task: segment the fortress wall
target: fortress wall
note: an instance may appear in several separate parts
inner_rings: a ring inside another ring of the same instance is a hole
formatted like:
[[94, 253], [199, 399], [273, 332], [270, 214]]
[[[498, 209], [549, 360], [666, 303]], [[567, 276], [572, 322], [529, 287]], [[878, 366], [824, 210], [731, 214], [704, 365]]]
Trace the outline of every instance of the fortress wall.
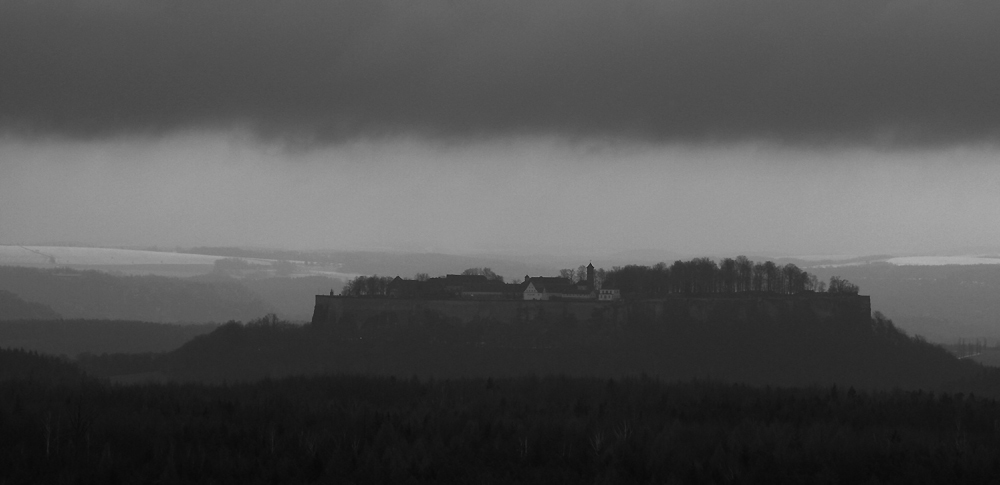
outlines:
[[443, 317], [456, 323], [469, 324], [479, 322], [507, 323], [511, 324], [541, 321], [574, 320], [580, 322], [597, 322], [609, 324], [623, 323], [625, 314], [621, 303], [589, 301], [474, 300], [470, 299], [435, 300], [382, 298], [351, 298], [323, 295], [317, 295], [312, 323], [348, 323], [362, 325], [366, 323], [389, 324], [406, 324], [419, 323], [433, 317]]
[[718, 296], [681, 296], [630, 303], [628, 309], [633, 321], [646, 321], [665, 324], [688, 322], [740, 322], [763, 321], [789, 321], [858, 320], [870, 318], [871, 311], [869, 296], [826, 294], [813, 294], [789, 295], [749, 294]]
[[312, 323], [355, 325], [407, 325], [443, 318], [457, 324], [473, 324], [487, 322], [503, 324], [516, 324], [573, 320], [579, 322], [616, 326], [631, 323], [678, 324], [686, 322], [723, 322], [857, 320], [869, 318], [871, 311], [870, 298], [866, 296], [816, 293], [795, 295], [749, 294], [706, 296], [672, 296], [667, 298], [630, 302], [495, 300], [479, 300], [463, 299], [441, 300], [380, 298], [353, 298], [324, 295], [317, 295]]

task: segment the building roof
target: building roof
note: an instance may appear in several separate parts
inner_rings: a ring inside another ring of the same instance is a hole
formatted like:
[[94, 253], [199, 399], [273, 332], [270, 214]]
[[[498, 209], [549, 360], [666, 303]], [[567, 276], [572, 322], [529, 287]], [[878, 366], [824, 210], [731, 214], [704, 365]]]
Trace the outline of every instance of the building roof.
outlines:
[[417, 280], [403, 279], [398, 276], [388, 284], [386, 289], [390, 291], [413, 292], [420, 291], [423, 287], [423, 282]]

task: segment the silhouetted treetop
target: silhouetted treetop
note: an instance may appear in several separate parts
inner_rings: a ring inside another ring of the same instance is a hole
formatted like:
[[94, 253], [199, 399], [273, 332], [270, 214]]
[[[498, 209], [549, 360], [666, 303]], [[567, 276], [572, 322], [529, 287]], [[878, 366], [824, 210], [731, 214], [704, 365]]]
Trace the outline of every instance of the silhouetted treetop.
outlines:
[[[823, 291], [824, 285], [815, 276], [790, 263], [780, 267], [772, 261], [754, 262], [744, 255], [736, 258], [725, 258], [719, 263], [709, 258], [697, 258], [687, 261], [678, 260], [669, 266], [662, 262], [652, 266], [631, 265], [615, 268], [604, 273], [603, 281], [605, 286], [619, 289], [625, 296], [642, 298], [655, 297], [673, 293], [704, 294], [719, 294], [749, 292], [766, 292], [782, 294], [793, 294], [811, 291]], [[859, 287], [839, 278], [830, 282], [831, 293], [858, 294]]]
[[460, 275], [481, 275], [486, 277], [490, 281], [504, 282], [504, 277], [497, 274], [490, 268], [486, 267], [482, 268], [469, 268], [463, 271]]
[[859, 294], [859, 287], [845, 279], [843, 279], [837, 276], [832, 276], [827, 290], [830, 293], [855, 294]]
[[341, 296], [350, 296], [354, 297], [367, 296], [385, 296], [388, 284], [392, 281], [392, 277], [381, 277], [377, 275], [367, 276], [361, 275], [347, 282], [343, 287], [341, 291]]

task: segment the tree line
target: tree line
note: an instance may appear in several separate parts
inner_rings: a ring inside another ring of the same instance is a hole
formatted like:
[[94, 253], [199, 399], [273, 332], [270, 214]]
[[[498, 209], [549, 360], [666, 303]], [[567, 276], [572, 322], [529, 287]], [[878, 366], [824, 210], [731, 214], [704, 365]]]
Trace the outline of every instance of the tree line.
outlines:
[[687, 261], [676, 261], [671, 265], [662, 262], [652, 266], [633, 265], [617, 266], [609, 271], [597, 271], [602, 286], [617, 288], [625, 295], [650, 297], [673, 293], [692, 293], [709, 294], [755, 292], [767, 292], [783, 294], [792, 294], [809, 291], [849, 294], [857, 294], [860, 288], [844, 279], [834, 276], [828, 284], [791, 263], [780, 266], [772, 261], [755, 262], [743, 255], [736, 258], [725, 258], [719, 263], [710, 258], [697, 258]]
[[[349, 281], [342, 287], [341, 296], [359, 297], [370, 296], [368, 297], [386, 296], [389, 284], [394, 278], [375, 275], [369, 276], [360, 275]], [[460, 274], [465, 276], [474, 275], [484, 276], [489, 281], [504, 283], [504, 277], [497, 274], [489, 267], [481, 268], [469, 268], [465, 270]], [[417, 281], [425, 282], [431, 279], [428, 273], [417, 273], [413, 279]], [[521, 280], [515, 280], [517, 284]]]
[[[845, 279], [833, 275], [829, 282], [819, 281], [816, 276], [791, 263], [782, 266], [771, 261], [755, 262], [742, 255], [735, 258], [725, 258], [718, 263], [713, 259], [705, 257], [683, 261], [679, 260], [670, 265], [662, 262], [652, 266], [637, 265], [615, 266], [611, 270], [595, 269], [595, 286], [619, 289], [623, 295], [634, 297], [653, 297], [673, 293], [719, 294], [749, 292], [765, 292], [783, 294], [793, 294], [808, 291], [848, 294], [858, 294], [859, 287]], [[384, 296], [387, 292], [387, 286], [394, 278], [362, 275], [347, 282], [341, 292], [341, 296]], [[460, 274], [467, 275], [485, 275], [489, 280], [503, 282], [504, 278], [488, 268], [468, 268]], [[575, 269], [562, 269], [559, 275], [572, 281], [586, 281], [587, 275], [585, 266]], [[415, 279], [419, 281], [427, 281], [427, 273], [419, 273]]]
[[360, 275], [345, 283], [341, 290], [341, 296], [359, 297], [368, 296], [386, 296], [388, 284], [395, 278], [375, 275], [369, 276]]

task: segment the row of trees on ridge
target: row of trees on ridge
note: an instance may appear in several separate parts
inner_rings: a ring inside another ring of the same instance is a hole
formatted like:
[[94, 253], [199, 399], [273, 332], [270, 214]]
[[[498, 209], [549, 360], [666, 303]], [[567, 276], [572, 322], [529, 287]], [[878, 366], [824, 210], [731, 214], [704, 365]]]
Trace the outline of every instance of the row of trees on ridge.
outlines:
[[724, 258], [720, 264], [709, 258], [697, 258], [687, 261], [676, 261], [671, 265], [662, 262], [652, 266], [630, 265], [622, 267], [615, 266], [610, 272], [597, 271], [600, 286], [618, 288], [624, 295], [654, 296], [670, 293], [718, 293], [767, 292], [789, 294], [811, 291], [851, 294], [857, 294], [859, 290], [857, 286], [844, 279], [834, 276], [830, 281], [829, 285], [791, 263], [780, 266], [771, 261], [753, 262], [744, 255], [736, 258]]
[[[649, 297], [673, 293], [721, 294], [747, 292], [766, 292], [784, 294], [792, 294], [809, 291], [849, 294], [858, 294], [858, 286], [834, 275], [828, 283], [821, 281], [815, 276], [791, 263], [780, 266], [772, 261], [755, 262], [744, 256], [726, 258], [719, 262], [707, 257], [675, 262], [669, 266], [663, 262], [650, 266], [637, 265], [617, 266], [608, 271], [602, 268], [595, 271], [595, 286], [617, 288], [624, 296]], [[347, 282], [340, 293], [344, 296], [384, 296], [393, 277], [359, 276]], [[504, 278], [488, 268], [468, 268], [462, 275], [482, 275], [493, 281], [503, 282]], [[576, 269], [563, 269], [559, 275], [573, 281], [585, 281], [587, 273], [584, 265]], [[420, 273], [415, 279], [425, 281], [429, 278], [426, 273]]]
[[395, 278], [375, 275], [369, 276], [361, 275], [345, 283], [341, 291], [342, 296], [360, 297], [363, 296], [386, 296], [388, 284]]

